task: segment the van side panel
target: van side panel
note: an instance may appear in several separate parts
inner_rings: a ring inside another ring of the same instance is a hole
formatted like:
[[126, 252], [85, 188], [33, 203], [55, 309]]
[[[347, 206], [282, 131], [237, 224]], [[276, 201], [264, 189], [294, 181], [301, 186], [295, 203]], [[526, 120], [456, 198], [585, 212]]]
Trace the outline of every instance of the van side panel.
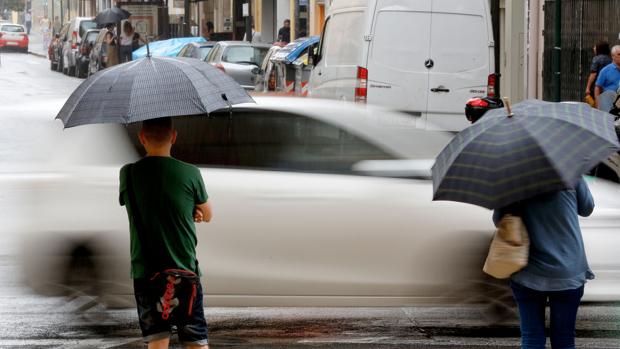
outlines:
[[434, 0], [431, 23], [431, 57], [434, 62], [434, 66], [430, 71], [427, 122], [442, 129], [459, 130], [469, 125], [463, 114], [464, 105], [470, 97], [486, 95], [488, 76], [491, 72], [491, 65], [489, 59], [489, 50], [488, 15], [484, 0], [469, 0], [465, 1], [441, 0]]
[[429, 29], [431, 24], [431, 1], [411, 1], [381, 0], [377, 3], [368, 58], [368, 103], [384, 105], [394, 109], [411, 112], [417, 115], [423, 116], [427, 110], [428, 87], [428, 68], [424, 65], [429, 57], [430, 43]]
[[357, 67], [361, 65], [364, 46], [365, 8], [354, 7], [335, 11], [329, 16], [326, 22], [321, 44], [321, 59], [313, 70], [310, 81], [310, 93], [312, 97], [326, 98], [353, 101], [355, 92], [357, 72]]

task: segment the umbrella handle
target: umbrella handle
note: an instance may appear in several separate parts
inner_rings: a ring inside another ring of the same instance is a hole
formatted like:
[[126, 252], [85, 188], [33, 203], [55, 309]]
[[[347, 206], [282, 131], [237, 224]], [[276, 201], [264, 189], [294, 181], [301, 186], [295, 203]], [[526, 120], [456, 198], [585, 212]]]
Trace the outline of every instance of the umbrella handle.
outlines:
[[512, 112], [511, 106], [508, 97], [503, 97], [504, 104], [508, 114], [507, 116], [510, 118], [514, 116], [514, 114]]

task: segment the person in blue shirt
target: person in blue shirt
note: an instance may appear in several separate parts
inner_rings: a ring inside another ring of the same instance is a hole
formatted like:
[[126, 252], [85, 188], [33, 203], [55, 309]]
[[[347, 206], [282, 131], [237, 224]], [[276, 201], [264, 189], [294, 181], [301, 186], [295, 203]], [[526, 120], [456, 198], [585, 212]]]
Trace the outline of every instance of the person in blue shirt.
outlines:
[[614, 101], [615, 101], [618, 89], [620, 86], [620, 45], [614, 45], [611, 51], [612, 62], [606, 66], [600, 71], [596, 81], [595, 94], [596, 105], [598, 109], [607, 112], [612, 109]]
[[546, 344], [545, 325], [545, 308], [548, 300], [550, 307], [550, 335], [552, 348], [575, 349], [575, 327], [577, 312], [583, 294], [586, 281], [595, 278], [587, 262], [583, 240], [577, 216], [588, 217], [594, 210], [594, 201], [585, 181], [581, 178], [573, 189], [564, 190], [541, 195], [495, 211], [493, 217], [496, 227], [504, 214], [508, 213], [520, 215], [528, 231], [530, 242], [528, 266], [511, 276], [511, 287], [519, 309], [522, 349], [544, 349]]

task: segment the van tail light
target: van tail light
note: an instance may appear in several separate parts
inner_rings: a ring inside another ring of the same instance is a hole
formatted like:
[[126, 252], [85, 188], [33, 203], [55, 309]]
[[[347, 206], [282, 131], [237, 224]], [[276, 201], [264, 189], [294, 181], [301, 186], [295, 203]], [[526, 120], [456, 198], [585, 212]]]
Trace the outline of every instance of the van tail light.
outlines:
[[487, 96], [491, 97], [495, 97], [496, 95], [496, 88], [495, 90], [496, 84], [496, 74], [490, 74], [488, 77], [487, 92]]
[[219, 63], [217, 63], [214, 65], [218, 70], [219, 68], [222, 72], [226, 73], [225, 69], [223, 65]]
[[72, 34], [72, 43], [71, 45], [72, 49], [77, 49], [77, 31], [73, 31]]
[[357, 67], [357, 78], [355, 90], [355, 102], [366, 103], [367, 101], [367, 91], [368, 73], [368, 69], [361, 67]]

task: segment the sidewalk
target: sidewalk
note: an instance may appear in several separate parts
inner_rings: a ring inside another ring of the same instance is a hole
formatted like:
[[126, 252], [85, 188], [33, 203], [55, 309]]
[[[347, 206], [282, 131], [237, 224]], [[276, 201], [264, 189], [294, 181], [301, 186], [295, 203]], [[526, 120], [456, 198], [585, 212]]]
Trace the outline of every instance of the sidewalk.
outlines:
[[47, 52], [47, 50], [43, 48], [43, 40], [40, 32], [35, 30], [34, 31], [34, 27], [29, 36], [29, 53], [34, 55], [44, 57], [42, 58], [46, 58], [48, 57]]

